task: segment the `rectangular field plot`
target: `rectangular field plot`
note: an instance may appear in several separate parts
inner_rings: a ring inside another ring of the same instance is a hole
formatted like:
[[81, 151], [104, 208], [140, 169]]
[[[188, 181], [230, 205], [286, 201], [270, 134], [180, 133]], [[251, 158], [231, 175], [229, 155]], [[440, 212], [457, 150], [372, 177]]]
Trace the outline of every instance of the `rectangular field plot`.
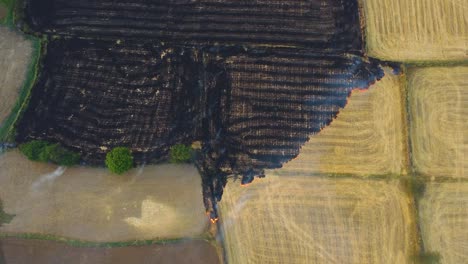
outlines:
[[32, 47], [31, 42], [16, 33], [5, 27], [0, 26], [0, 105], [0, 127], [10, 113], [19, 96], [21, 87], [26, 75], [28, 65], [29, 65], [32, 53]]
[[194, 44], [225, 44], [308, 47], [326, 47], [340, 50], [349, 49], [361, 50], [361, 44], [357, 0], [258, 0], [244, 1], [222, 0], [198, 0], [194, 1], [180, 0], [151, 1], [143, 0], [115, 1], [111, 0], [93, 1], [71, 0], [57, 0], [43, 1], [25, 0], [27, 21], [34, 30], [54, 35], [73, 36], [87, 36], [101, 39], [112, 38], [156, 39], [161, 41]]
[[468, 98], [468, 67], [454, 67], [452, 68], [423, 68], [410, 71], [409, 78], [410, 125], [412, 148], [413, 164], [418, 172], [432, 176], [457, 177], [468, 177]]
[[420, 216], [422, 235], [426, 251], [439, 252], [442, 258], [442, 263], [467, 263], [468, 255], [468, 182], [456, 182], [454, 183], [439, 183], [429, 184], [424, 197], [420, 203]]
[[188, 165], [166, 165], [141, 167], [132, 170], [122, 177], [115, 176], [103, 168], [89, 168], [81, 167], [65, 168], [28, 160], [15, 150], [0, 155], [0, 198], [3, 202], [5, 212], [16, 215], [12, 221], [0, 227], [0, 233], [33, 233], [48, 234], [90, 241], [102, 242], [138, 240], [161, 238], [193, 237], [202, 234], [206, 229], [208, 222], [202, 200], [201, 179], [195, 167]]
[[463, 0], [361, 0], [365, 16], [367, 47], [369, 55], [383, 59], [396, 61], [461, 60], [468, 58], [468, 2]]
[[319, 133], [311, 137], [309, 141], [302, 148], [298, 157], [284, 165], [283, 169], [270, 172], [274, 174], [307, 175], [325, 173], [346, 173], [360, 175], [385, 174], [392, 173], [396, 174], [405, 173], [406, 161], [404, 131], [402, 90], [403, 88], [401, 76], [393, 75], [387, 68], [385, 77], [366, 91], [356, 90], [348, 100], [346, 107], [341, 110], [336, 119]]
[[398, 182], [392, 182], [352, 179], [331, 179], [317, 177], [283, 176], [275, 176], [267, 175], [267, 178], [255, 180], [249, 187], [242, 186], [237, 182], [229, 182], [220, 205], [222, 226], [224, 230], [228, 263], [291, 263], [325, 263], [330, 264], [357, 263], [404, 264], [414, 252], [415, 242], [415, 226], [410, 199], [398, 186]]

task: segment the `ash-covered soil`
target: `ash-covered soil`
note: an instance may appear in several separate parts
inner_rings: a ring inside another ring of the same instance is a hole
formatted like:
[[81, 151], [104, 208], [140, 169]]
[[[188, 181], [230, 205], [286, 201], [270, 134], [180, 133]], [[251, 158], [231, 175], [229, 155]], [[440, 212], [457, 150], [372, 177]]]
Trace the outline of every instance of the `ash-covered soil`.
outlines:
[[116, 146], [128, 146], [135, 154], [137, 163], [156, 162], [167, 158], [168, 148], [175, 143], [202, 142], [202, 150], [198, 158], [198, 165], [203, 174], [205, 204], [216, 219], [215, 202], [220, 199], [227, 175], [240, 175], [243, 183], [251, 182], [255, 176], [262, 176], [265, 168], [277, 168], [298, 155], [301, 147], [310, 136], [329, 124], [346, 103], [352, 89], [364, 89], [384, 75], [377, 61], [364, 57], [357, 0], [248, 1], [210, 0], [188, 1], [146, 1], [140, 0], [124, 1], [26, 0], [25, 5], [25, 21], [36, 34], [43, 34], [50, 39], [42, 60], [43, 68], [33, 92], [30, 105], [18, 127], [18, 141], [40, 138], [58, 142], [81, 153], [85, 162], [101, 165], [107, 151]]

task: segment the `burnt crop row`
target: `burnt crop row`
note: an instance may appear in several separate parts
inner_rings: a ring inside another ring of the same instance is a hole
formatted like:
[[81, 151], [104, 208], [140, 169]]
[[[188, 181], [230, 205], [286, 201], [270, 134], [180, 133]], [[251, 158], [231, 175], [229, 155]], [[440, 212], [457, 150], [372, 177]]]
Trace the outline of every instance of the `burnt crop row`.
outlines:
[[243, 184], [251, 182], [255, 176], [263, 176], [264, 169], [278, 168], [299, 154], [300, 149], [310, 136], [329, 124], [345, 104], [352, 89], [365, 88], [382, 77], [383, 73], [377, 62], [363, 56], [357, 1], [332, 0], [294, 1], [267, 0], [261, 1], [198, 0], [194, 1], [154, 1], [132, 0], [127, 1], [25, 0], [25, 22], [38, 34], [45, 34], [50, 40], [42, 60], [43, 68], [32, 93], [31, 102], [18, 126], [18, 141], [22, 142], [31, 139], [46, 139], [58, 142], [82, 154], [83, 160], [90, 164], [102, 164], [106, 153], [113, 147], [124, 146], [131, 148], [137, 163], [151, 163], [166, 159], [169, 147], [177, 143], [202, 142], [202, 148], [196, 160], [203, 175], [205, 204], [213, 219], [217, 217], [216, 202], [220, 200], [228, 175], [239, 175]]
[[272, 45], [343, 49], [360, 49], [359, 27], [355, 27], [359, 22], [357, 7], [354, 1], [340, 0], [300, 0], [238, 1], [214, 0], [171, 0], [150, 1], [142, 0], [124, 1], [42, 0], [26, 0], [26, 7], [28, 22], [34, 30], [44, 33], [91, 38], [121, 38], [156, 39], [179, 44], [183, 43], [204, 45], [221, 44]]
[[167, 153], [170, 146], [179, 142], [191, 142], [196, 124], [197, 90], [197, 82], [192, 77], [197, 75], [198, 67], [191, 57], [196, 55], [181, 49], [163, 47], [149, 43], [144, 44], [128, 43], [121, 45], [110, 42], [73, 40], [50, 42], [39, 82], [34, 90], [29, 108], [19, 128], [19, 138], [34, 137], [57, 140], [72, 148], [81, 152], [84, 160], [92, 164], [102, 164], [106, 153], [112, 147], [124, 144], [136, 152], [138, 162], [158, 160]]

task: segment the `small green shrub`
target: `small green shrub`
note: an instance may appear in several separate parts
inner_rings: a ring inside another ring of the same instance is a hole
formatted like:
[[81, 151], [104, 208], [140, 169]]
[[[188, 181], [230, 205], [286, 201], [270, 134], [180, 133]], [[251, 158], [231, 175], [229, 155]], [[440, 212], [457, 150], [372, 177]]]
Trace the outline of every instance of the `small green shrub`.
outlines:
[[75, 165], [79, 162], [80, 158], [80, 155], [76, 153], [70, 151], [62, 147], [58, 144], [53, 144], [46, 147], [41, 154], [49, 161], [50, 161], [61, 166], [71, 166]]
[[129, 170], [133, 167], [133, 156], [131, 152], [128, 148], [124, 147], [116, 147], [109, 152], [107, 153], [105, 163], [108, 169], [112, 172], [116, 174], [121, 174]]
[[187, 146], [182, 144], [176, 144], [170, 148], [170, 162], [173, 163], [183, 163], [187, 162], [191, 160], [193, 155], [193, 150], [191, 146]]
[[11, 222], [15, 215], [11, 215], [4, 212], [3, 207], [2, 201], [0, 199], [0, 226], [2, 226], [2, 224], [6, 224]]
[[401, 183], [402, 183], [405, 190], [410, 193], [414, 195], [414, 196], [417, 200], [421, 199], [424, 195], [426, 190], [426, 185], [423, 178], [419, 176], [409, 176], [405, 177], [401, 177]]
[[50, 144], [48, 142], [41, 140], [32, 140], [32, 141], [22, 144], [19, 146], [19, 150], [30, 160], [37, 161], [41, 161], [42, 157], [41, 158], [41, 154], [45, 147], [46, 147]]
[[417, 264], [440, 264], [441, 262], [441, 257], [439, 253], [437, 252], [424, 252], [426, 253], [421, 253], [418, 255], [414, 257], [414, 263]]
[[27, 143], [25, 143], [19, 146], [20, 151], [29, 159], [35, 161], [47, 162], [51, 162], [57, 164], [61, 166], [70, 166], [75, 165], [79, 162], [80, 158], [79, 154], [68, 150], [58, 144], [52, 144], [46, 141], [38, 140], [34, 140]]

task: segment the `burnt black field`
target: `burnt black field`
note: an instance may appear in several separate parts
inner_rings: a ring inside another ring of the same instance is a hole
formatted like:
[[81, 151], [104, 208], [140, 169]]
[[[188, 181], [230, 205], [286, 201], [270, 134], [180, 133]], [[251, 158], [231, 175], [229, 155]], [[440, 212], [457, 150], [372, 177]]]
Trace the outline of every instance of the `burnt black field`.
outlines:
[[42, 68], [32, 93], [30, 104], [18, 126], [17, 141], [22, 142], [32, 139], [45, 139], [58, 142], [80, 153], [87, 164], [102, 165], [107, 151], [116, 146], [127, 146], [134, 152], [136, 163], [155, 163], [167, 159], [169, 147], [177, 143], [202, 142], [202, 151], [198, 154], [197, 164], [203, 175], [205, 205], [216, 218], [216, 201], [220, 201], [227, 176], [234, 175], [242, 178], [242, 183], [249, 183], [257, 176], [261, 177], [265, 168], [278, 168], [298, 155], [300, 148], [309, 138], [331, 122], [345, 105], [352, 89], [364, 89], [384, 75], [377, 61], [364, 57], [357, 0], [248, 0], [153, 0], [106, 1], [76, 0], [26, 0], [24, 4], [24, 21], [33, 34], [45, 36], [48, 40], [41, 61]]

